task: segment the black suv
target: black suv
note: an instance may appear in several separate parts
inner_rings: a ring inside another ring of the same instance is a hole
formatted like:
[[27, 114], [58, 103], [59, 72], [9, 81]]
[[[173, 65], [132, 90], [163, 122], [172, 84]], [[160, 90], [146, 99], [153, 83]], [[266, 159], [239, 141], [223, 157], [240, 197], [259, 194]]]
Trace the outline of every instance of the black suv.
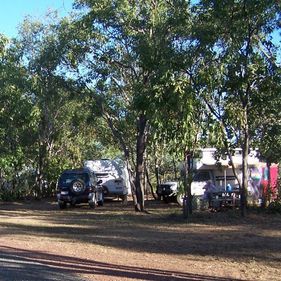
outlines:
[[160, 201], [163, 197], [163, 199], [165, 202], [174, 201], [175, 198], [176, 200], [178, 193], [178, 183], [174, 181], [169, 181], [158, 185], [157, 188], [156, 192]]
[[79, 169], [65, 170], [60, 176], [57, 183], [57, 195], [58, 205], [61, 210], [67, 207], [67, 202], [73, 206], [80, 203], [88, 203], [90, 207], [95, 208], [96, 204], [103, 205], [103, 194], [101, 185], [101, 181], [97, 181], [96, 175], [87, 168], [83, 168]]

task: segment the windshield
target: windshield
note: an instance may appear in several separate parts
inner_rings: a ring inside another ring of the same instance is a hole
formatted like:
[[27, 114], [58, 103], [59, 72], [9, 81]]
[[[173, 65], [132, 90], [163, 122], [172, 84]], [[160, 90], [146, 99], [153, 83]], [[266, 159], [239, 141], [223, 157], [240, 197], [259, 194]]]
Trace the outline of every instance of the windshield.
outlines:
[[109, 175], [109, 173], [103, 173], [99, 172], [101, 173], [95, 173], [95, 174], [98, 178], [103, 177], [108, 177]]

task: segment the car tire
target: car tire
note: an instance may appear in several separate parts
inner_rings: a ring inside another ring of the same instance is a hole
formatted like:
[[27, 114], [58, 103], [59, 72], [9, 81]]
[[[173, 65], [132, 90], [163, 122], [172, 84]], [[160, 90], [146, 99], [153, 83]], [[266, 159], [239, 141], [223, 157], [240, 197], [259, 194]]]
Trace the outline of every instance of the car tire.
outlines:
[[96, 205], [96, 203], [94, 202], [89, 202], [89, 204], [90, 208], [95, 209]]
[[71, 207], [75, 207], [76, 206], [76, 202], [72, 201], [73, 202], [70, 202]]
[[122, 203], [123, 205], [127, 205], [128, 201], [128, 195], [122, 195], [121, 197]]
[[89, 203], [90, 208], [95, 209], [96, 207], [97, 201], [96, 194], [93, 194], [93, 198], [91, 200], [90, 199], [88, 203]]
[[59, 201], [58, 203], [59, 209], [66, 209], [67, 205], [67, 203], [63, 201]]
[[101, 200], [97, 202], [98, 207], [99, 206], [103, 206], [104, 204], [104, 200]]
[[74, 180], [71, 184], [71, 188], [70, 186], [72, 192], [76, 194], [80, 194], [84, 192], [86, 187], [86, 186], [83, 180], [77, 179], [78, 180]]
[[97, 205], [99, 206], [103, 206], [104, 202], [104, 195], [102, 191], [100, 189], [96, 194]]

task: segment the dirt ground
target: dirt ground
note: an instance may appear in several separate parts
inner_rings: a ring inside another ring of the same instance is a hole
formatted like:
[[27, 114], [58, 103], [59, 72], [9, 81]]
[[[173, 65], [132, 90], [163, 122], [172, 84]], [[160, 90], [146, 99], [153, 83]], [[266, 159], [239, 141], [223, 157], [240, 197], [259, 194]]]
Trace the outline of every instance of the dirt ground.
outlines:
[[182, 210], [175, 204], [167, 204], [156, 201], [146, 201], [146, 208], [149, 213], [136, 213], [131, 202], [125, 208], [119, 201], [105, 202], [104, 206], [92, 210], [86, 204], [65, 210], [59, 210], [54, 200], [44, 200], [34, 202], [0, 203], [0, 267], [5, 269], [6, 274], [0, 275], [0, 280], [10, 280], [8, 275], [16, 270], [22, 277], [13, 277], [13, 280], [29, 280], [30, 273], [36, 269], [26, 267], [31, 264], [40, 268], [40, 274], [46, 273], [37, 280], [66, 280], [59, 277], [50, 278], [50, 272], [58, 272], [74, 278], [69, 280], [99, 280], [103, 281], [112, 280], [206, 280], [218, 281], [233, 280], [281, 280], [281, 216], [265, 214], [250, 210], [245, 219], [240, 218], [239, 211], [231, 210], [215, 213], [211, 213], [207, 211], [195, 212], [188, 222], [182, 218]]

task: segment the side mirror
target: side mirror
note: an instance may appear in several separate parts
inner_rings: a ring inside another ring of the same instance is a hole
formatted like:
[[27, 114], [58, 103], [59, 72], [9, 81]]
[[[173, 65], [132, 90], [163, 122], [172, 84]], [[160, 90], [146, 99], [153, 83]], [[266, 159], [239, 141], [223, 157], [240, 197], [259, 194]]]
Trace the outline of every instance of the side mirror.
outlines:
[[97, 184], [101, 184], [103, 181], [102, 180], [98, 180], [97, 183]]

